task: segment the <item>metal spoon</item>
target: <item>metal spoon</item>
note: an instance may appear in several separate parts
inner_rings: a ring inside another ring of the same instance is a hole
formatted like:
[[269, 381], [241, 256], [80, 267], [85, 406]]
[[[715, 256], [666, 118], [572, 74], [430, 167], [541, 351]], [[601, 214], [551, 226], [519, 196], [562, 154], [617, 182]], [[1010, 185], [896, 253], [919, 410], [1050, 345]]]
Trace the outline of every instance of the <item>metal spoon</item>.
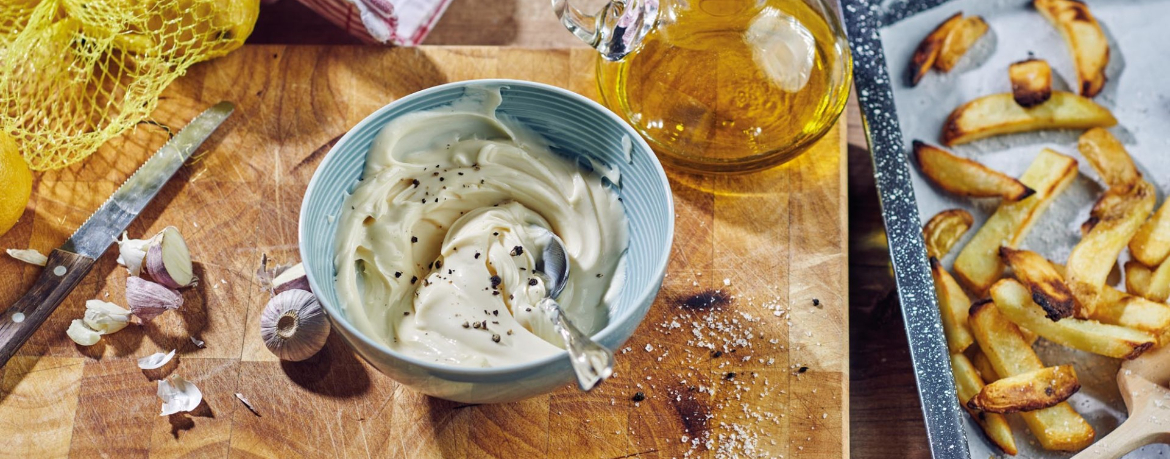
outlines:
[[575, 327], [566, 317], [556, 300], [564, 288], [569, 275], [569, 264], [563, 242], [557, 235], [542, 227], [537, 227], [544, 233], [542, 249], [536, 252], [535, 270], [545, 283], [547, 295], [537, 306], [550, 318], [553, 328], [562, 338], [565, 343], [581, 390], [588, 391], [612, 374], [614, 363], [614, 356], [610, 350], [594, 341]]

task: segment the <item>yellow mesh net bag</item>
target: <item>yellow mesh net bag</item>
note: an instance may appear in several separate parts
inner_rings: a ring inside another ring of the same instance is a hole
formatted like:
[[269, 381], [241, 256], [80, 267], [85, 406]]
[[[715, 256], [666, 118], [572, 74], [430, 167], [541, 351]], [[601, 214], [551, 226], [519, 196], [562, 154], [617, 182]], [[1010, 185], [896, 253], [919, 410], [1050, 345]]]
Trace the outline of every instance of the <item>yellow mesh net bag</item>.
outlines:
[[82, 160], [108, 140], [145, 120], [155, 108], [161, 91], [194, 63], [220, 56], [238, 48], [252, 31], [259, 11], [259, 0], [0, 0], [0, 128], [18, 140], [25, 158], [33, 170], [59, 169]]

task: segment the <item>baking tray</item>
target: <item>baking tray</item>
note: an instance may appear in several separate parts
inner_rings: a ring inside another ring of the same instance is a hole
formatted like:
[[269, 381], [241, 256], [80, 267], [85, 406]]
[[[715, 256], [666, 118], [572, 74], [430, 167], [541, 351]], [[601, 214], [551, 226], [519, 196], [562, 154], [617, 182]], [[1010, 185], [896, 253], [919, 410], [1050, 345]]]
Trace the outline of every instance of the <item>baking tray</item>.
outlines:
[[[1057, 31], [1024, 0], [842, 0], [842, 5], [855, 62], [855, 82], [875, 168], [875, 176], [932, 454], [937, 458], [984, 457], [1000, 455], [970, 418], [958, 405], [921, 232], [924, 221], [943, 209], [963, 207], [976, 216], [976, 229], [994, 211], [997, 201], [957, 198], [931, 186], [908, 161], [910, 139], [920, 139], [937, 146], [942, 123], [953, 108], [978, 96], [1009, 91], [1007, 65], [1034, 55], [1053, 64], [1055, 89], [1066, 89], [1076, 81], [1070, 56]], [[1110, 109], [1121, 123], [1110, 130], [1123, 141], [1146, 178], [1161, 191], [1170, 186], [1170, 137], [1163, 131], [1170, 122], [1170, 89], [1158, 83], [1170, 67], [1164, 56], [1165, 31], [1158, 18], [1170, 17], [1170, 0], [1089, 0], [1089, 6], [1105, 30], [1111, 49], [1111, 61], [1105, 72], [1110, 81], [1094, 100]], [[1062, 262], [1080, 237], [1078, 228], [1101, 189], [1096, 175], [1075, 149], [1079, 132], [1048, 131], [991, 138], [948, 149], [1017, 177], [1044, 146], [1076, 158], [1081, 163], [1078, 178], [1039, 221], [1021, 246]], [[1069, 401], [1103, 437], [1125, 419], [1127, 413], [1116, 388], [1115, 377], [1119, 362], [1042, 342], [1036, 348], [1045, 364], [1074, 363], [1084, 388]], [[945, 75], [931, 70], [914, 89], [904, 81], [905, 66], [918, 42], [941, 21], [959, 10], [968, 15], [982, 15], [991, 27], [987, 37], [976, 44], [955, 70]], [[1071, 454], [1043, 452], [1027, 429], [1015, 418], [1012, 423], [1021, 457], [1066, 457]], [[1170, 447], [1152, 444], [1125, 457], [1134, 458], [1168, 455]], [[943, 261], [949, 267], [954, 255]]]

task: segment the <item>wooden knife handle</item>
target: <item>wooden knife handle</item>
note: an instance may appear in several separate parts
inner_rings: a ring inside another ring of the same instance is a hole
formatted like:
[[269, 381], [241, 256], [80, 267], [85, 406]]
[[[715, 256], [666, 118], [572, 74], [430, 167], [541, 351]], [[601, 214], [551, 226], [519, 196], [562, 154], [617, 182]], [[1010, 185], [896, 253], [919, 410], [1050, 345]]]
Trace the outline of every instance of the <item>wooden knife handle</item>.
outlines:
[[47, 264], [30, 290], [15, 303], [0, 314], [0, 367], [4, 366], [12, 355], [18, 350], [86, 275], [94, 264], [96, 260], [80, 255], [56, 249], [49, 254]]

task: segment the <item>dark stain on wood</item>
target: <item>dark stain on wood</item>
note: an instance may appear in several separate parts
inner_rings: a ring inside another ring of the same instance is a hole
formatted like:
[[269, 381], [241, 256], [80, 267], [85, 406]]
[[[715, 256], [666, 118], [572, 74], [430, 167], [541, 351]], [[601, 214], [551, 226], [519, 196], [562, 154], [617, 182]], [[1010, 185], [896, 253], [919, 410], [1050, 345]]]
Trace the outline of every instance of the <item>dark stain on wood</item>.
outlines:
[[702, 310], [719, 309], [730, 303], [730, 296], [722, 291], [716, 290], [710, 290], [698, 293], [679, 301], [680, 306], [689, 310]]
[[687, 435], [692, 438], [706, 439], [709, 431], [708, 421], [711, 416], [710, 408], [704, 403], [696, 398], [693, 391], [686, 387], [679, 387], [672, 391], [678, 395], [667, 398], [670, 404], [682, 422]]
[[294, 172], [307, 165], [317, 163], [321, 157], [323, 157], [346, 133], [342, 133], [333, 138], [319, 147], [295, 165], [292, 170]]

